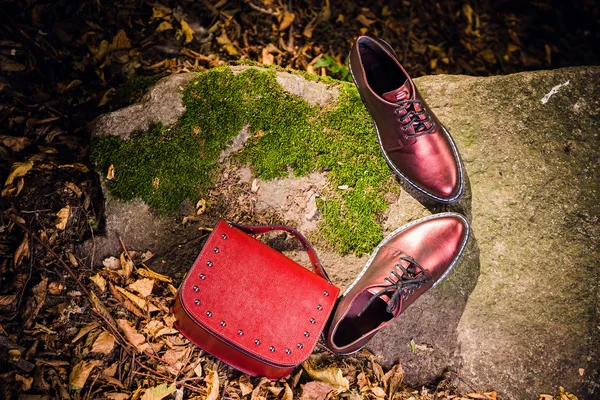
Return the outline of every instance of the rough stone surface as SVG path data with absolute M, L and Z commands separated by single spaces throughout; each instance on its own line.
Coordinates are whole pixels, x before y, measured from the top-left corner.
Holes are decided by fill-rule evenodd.
M 600 94 L 597 83 L 600 79 L 600 67 L 589 67 L 525 73 L 499 77 L 432 76 L 414 80 L 426 99 L 452 134 L 462 154 L 468 177 L 466 195 L 454 206 L 424 206 L 404 190 L 393 200 L 382 221 L 386 233 L 419 217 L 446 210 L 464 213 L 471 222 L 473 235 L 460 263 L 444 283 L 420 298 L 391 325 L 379 333 L 368 346 L 387 367 L 398 361 L 403 364 L 409 384 L 421 384 L 439 377 L 448 366 L 482 390 L 495 389 L 508 399 L 532 399 L 540 393 L 555 391 L 560 384 L 583 399 L 600 397 L 598 366 L 599 335 L 598 328 L 600 237 L 598 221 Z M 312 203 L 326 182 L 324 174 L 265 182 L 256 180 L 250 167 L 233 167 L 224 159 L 220 187 L 224 208 L 234 209 L 242 204 L 251 204 L 257 216 L 276 215 L 301 229 L 309 238 L 318 240 L 320 215 Z M 156 217 L 141 203 L 118 204 L 110 200 L 107 211 L 107 239 L 96 238 L 96 247 L 121 235 L 133 248 L 156 251 L 155 266 L 174 271 L 187 269 L 205 234 L 196 228 L 171 230 L 175 220 Z M 317 249 L 334 282 L 345 290 L 365 263 L 367 257 L 341 256 L 320 245 Z M 310 97 L 324 89 L 336 92 L 334 88 L 295 76 L 287 78 L 300 88 L 287 90 Z M 306 257 L 297 247 L 285 245 L 280 248 L 293 258 L 306 263 Z M 118 124 L 120 113 L 103 118 L 105 128 Z M 133 123 L 139 111 L 130 107 L 128 119 Z M 200 226 L 209 226 L 217 219 L 208 217 Z M 409 348 L 411 339 L 417 344 L 415 354 Z M 319 105 L 335 100 L 334 95 Z
M 89 129 L 94 137 L 118 136 L 125 140 L 132 132 L 146 130 L 154 123 L 160 122 L 165 126 L 170 126 L 176 123 L 178 119 L 185 111 L 182 101 L 181 89 L 197 74 L 194 73 L 185 73 L 166 77 L 158 81 L 144 96 L 140 102 L 130 106 L 98 117 L 90 123 Z

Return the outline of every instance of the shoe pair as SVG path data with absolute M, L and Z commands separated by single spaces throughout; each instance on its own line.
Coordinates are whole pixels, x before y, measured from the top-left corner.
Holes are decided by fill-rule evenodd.
M 349 354 L 360 350 L 381 329 L 387 325 L 424 293 L 442 281 L 456 264 L 466 245 L 469 235 L 469 225 L 464 216 L 454 213 L 441 213 L 417 220 L 396 230 L 380 243 L 359 275 L 342 296 L 325 330 L 326 346 L 336 354 Z M 355 84 L 372 118 L 381 150 L 391 169 L 419 192 L 436 201 L 448 204 L 458 201 L 464 190 L 464 174 L 456 146 L 450 135 L 428 107 L 399 61 L 391 46 L 380 39 L 362 36 L 356 40 L 349 57 L 349 68 Z

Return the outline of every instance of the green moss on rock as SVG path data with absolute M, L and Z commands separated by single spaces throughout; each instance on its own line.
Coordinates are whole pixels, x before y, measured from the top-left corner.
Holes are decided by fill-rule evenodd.
M 340 93 L 337 104 L 322 109 L 286 92 L 276 81 L 276 71 L 251 68 L 235 75 L 227 66 L 201 73 L 184 90 L 183 102 L 187 109 L 176 126 L 169 129 L 157 125 L 147 132 L 133 134 L 127 142 L 114 138 L 96 140 L 93 150 L 93 159 L 104 172 L 113 163 L 116 172 L 115 179 L 108 182 L 108 188 L 114 196 L 125 199 L 140 198 L 160 210 L 175 211 L 184 199 L 197 200 L 214 184 L 218 157 L 232 139 L 247 125 L 251 136 L 242 151 L 232 156 L 233 162 L 251 163 L 256 176 L 266 180 L 287 176 L 290 170 L 297 176 L 327 170 L 332 189 L 317 201 L 324 218 L 321 227 L 325 237 L 342 253 L 354 252 L 359 255 L 371 251 L 382 238 L 381 215 L 388 205 L 382 194 L 398 190 L 391 173 L 380 155 L 375 135 L 368 115 L 355 88 L 346 83 L 338 82 Z M 348 185 L 346 191 L 337 188 Z

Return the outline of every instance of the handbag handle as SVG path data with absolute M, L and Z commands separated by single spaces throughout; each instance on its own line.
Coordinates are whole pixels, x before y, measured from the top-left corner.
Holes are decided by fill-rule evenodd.
M 329 278 L 318 258 L 317 254 L 307 239 L 299 232 L 293 228 L 281 225 L 242 225 L 230 222 L 229 225 L 238 229 L 245 233 L 255 235 L 265 233 L 272 231 L 284 231 L 291 234 L 302 243 L 304 249 L 307 253 L 314 271 L 318 275 L 331 283 Z

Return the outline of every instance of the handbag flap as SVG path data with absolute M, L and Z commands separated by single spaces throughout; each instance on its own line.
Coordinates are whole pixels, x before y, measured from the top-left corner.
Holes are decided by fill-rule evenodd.
M 188 315 L 205 328 L 223 341 L 235 344 L 241 350 L 255 357 L 276 365 L 296 365 L 308 358 L 314 348 L 334 306 L 339 293 L 338 288 L 316 274 L 296 263 L 282 254 L 224 221 L 219 221 L 184 281 L 180 291 L 182 303 Z

